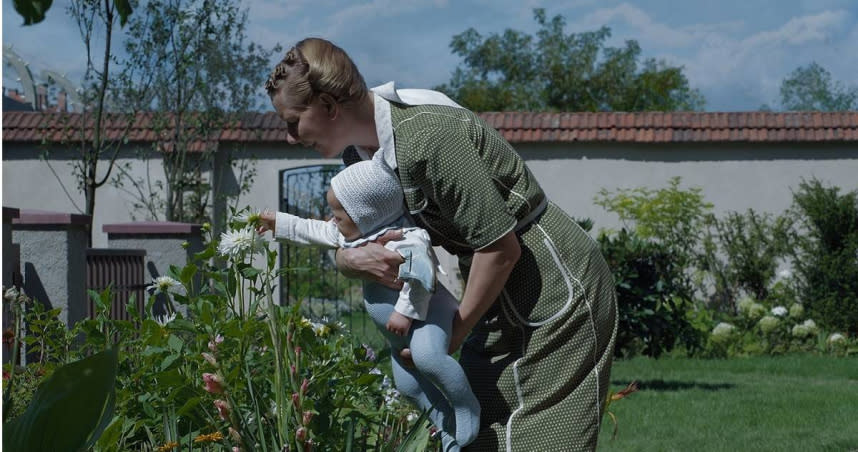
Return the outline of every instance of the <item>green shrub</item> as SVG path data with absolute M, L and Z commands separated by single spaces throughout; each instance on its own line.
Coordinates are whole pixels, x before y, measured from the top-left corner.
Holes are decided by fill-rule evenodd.
M 824 329 L 847 332 L 851 335 L 858 335 L 858 190 L 841 195 L 838 187 L 826 187 L 817 179 L 801 182 L 798 191 L 793 194 L 793 205 L 791 210 L 796 226 L 792 231 L 794 273 L 797 279 L 799 296 L 809 315 L 818 321 Z
M 788 221 L 786 217 L 773 217 L 768 214 L 758 214 L 752 208 L 745 213 L 729 212 L 722 220 L 708 214 L 706 222 L 707 227 L 703 240 L 701 268 L 710 275 L 714 283 L 714 293 L 712 297 L 715 306 L 727 312 L 735 312 L 738 307 L 736 301 L 742 292 L 756 300 L 765 300 L 769 298 L 771 286 L 778 266 L 785 258 L 789 249 L 787 242 Z
M 700 349 L 702 342 L 701 333 L 693 326 L 688 314 L 693 308 L 690 298 L 684 296 L 682 268 L 677 265 L 670 250 L 665 244 L 643 239 L 623 229 L 614 236 L 602 234 L 599 238 L 603 253 L 613 273 L 617 285 L 619 326 L 615 354 L 619 356 L 630 356 L 639 351 L 648 356 L 657 357 L 681 343 L 690 351 Z
M 641 238 L 658 244 L 671 255 L 675 269 L 673 287 L 676 295 L 685 299 L 690 299 L 698 288 L 697 271 L 700 259 L 700 246 L 708 213 L 713 208 L 712 204 L 705 202 L 701 188 L 695 187 L 688 189 L 680 189 L 681 177 L 670 178 L 667 187 L 656 189 L 641 187 L 630 189 L 618 189 L 614 192 L 602 189 L 594 200 L 595 203 L 616 214 L 628 230 Z

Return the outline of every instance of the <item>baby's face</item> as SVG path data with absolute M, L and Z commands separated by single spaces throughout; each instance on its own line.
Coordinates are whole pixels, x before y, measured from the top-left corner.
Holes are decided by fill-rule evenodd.
M 340 232 L 347 240 L 352 241 L 361 237 L 362 235 L 358 227 L 347 213 L 339 201 L 334 194 L 333 189 L 328 189 L 326 197 L 329 205 L 332 211 L 334 221 Z

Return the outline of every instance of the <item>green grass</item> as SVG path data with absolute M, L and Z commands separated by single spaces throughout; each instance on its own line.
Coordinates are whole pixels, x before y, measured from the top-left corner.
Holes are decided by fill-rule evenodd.
M 625 399 L 614 402 L 610 409 L 617 417 L 619 424 L 618 436 L 612 440 L 613 425 L 608 416 L 604 419 L 598 450 L 603 451 L 717 451 L 734 452 L 757 451 L 858 451 L 858 359 L 810 356 L 787 356 L 783 357 L 761 357 L 723 360 L 665 359 L 639 358 L 615 362 L 612 372 L 612 389 L 619 390 L 633 380 L 638 380 L 640 390 Z

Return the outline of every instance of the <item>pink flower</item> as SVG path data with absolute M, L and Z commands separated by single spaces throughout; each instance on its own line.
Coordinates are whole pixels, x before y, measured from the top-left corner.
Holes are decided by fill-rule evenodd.
M 296 439 L 299 441 L 303 441 L 306 439 L 307 433 L 306 429 L 303 427 L 299 427 L 296 432 Z
M 313 415 L 314 414 L 310 411 L 306 411 L 303 413 L 302 420 L 302 424 L 306 426 L 307 425 L 311 422 Z
M 301 394 L 306 394 L 309 387 L 309 383 L 308 379 L 304 378 L 301 387 Z
M 211 365 L 216 367 L 217 365 L 217 361 L 213 355 L 209 353 L 204 352 L 200 354 L 202 355 L 202 357 Z
M 208 347 L 212 352 L 216 352 L 219 344 L 220 344 L 224 341 L 224 337 L 222 335 L 218 334 L 208 343 Z
M 292 396 L 292 400 L 293 404 L 296 408 L 300 408 L 300 395 L 297 393 L 293 393 Z
M 219 399 L 214 401 L 214 404 L 218 411 L 219 417 L 223 420 L 228 420 L 229 416 L 229 406 L 227 402 Z
M 215 374 L 209 373 L 203 373 L 204 386 L 206 391 L 212 393 L 223 393 L 222 381 L 221 377 Z
M 300 346 L 296 346 L 295 348 L 295 352 L 296 358 L 297 360 L 299 358 L 302 350 Z

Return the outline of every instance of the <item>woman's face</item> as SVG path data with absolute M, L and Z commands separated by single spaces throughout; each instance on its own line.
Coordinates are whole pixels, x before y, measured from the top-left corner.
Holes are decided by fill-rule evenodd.
M 299 144 L 313 149 L 326 158 L 332 158 L 338 156 L 348 145 L 339 129 L 339 106 L 327 103 L 319 96 L 315 96 L 310 104 L 306 106 L 298 105 L 282 90 L 272 98 L 272 103 L 279 116 L 287 125 L 287 141 L 291 144 Z

